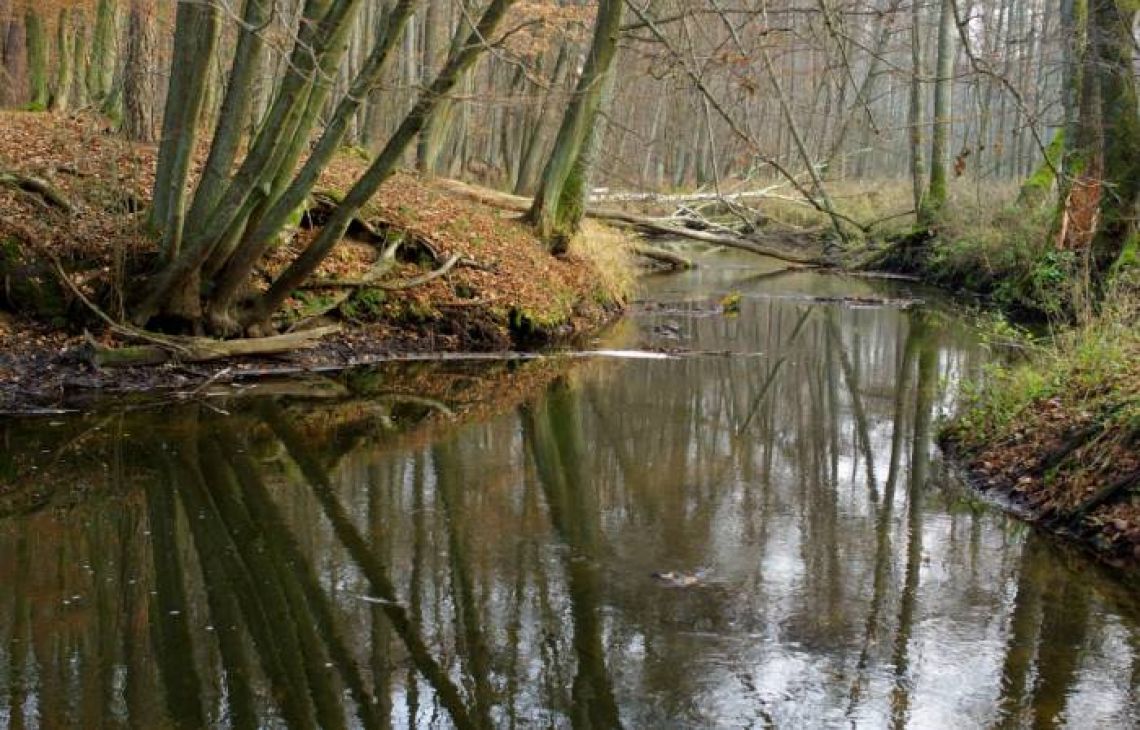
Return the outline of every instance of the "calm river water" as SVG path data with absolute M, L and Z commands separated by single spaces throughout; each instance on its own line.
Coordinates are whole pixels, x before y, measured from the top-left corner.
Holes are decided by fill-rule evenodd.
M 0 718 L 1 727 L 591 727 L 669 728 L 758 727 L 1132 727 L 1140 713 L 1140 586 L 1033 531 L 972 495 L 939 457 L 931 436 L 954 405 L 959 383 L 993 357 L 961 315 L 912 285 L 809 273 L 766 275 L 749 260 L 729 257 L 694 272 L 648 280 L 646 301 L 604 338 L 597 349 L 641 351 L 643 357 L 596 356 L 509 362 L 409 364 L 261 385 L 243 395 L 205 390 L 174 404 L 120 403 L 79 416 L 0 421 Z M 738 316 L 721 315 L 716 302 L 731 290 L 742 294 Z

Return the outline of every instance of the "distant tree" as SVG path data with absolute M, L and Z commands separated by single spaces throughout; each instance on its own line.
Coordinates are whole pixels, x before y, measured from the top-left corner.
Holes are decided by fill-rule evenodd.
M 938 28 L 937 56 L 935 73 L 934 122 L 931 144 L 929 188 L 918 209 L 921 224 L 931 224 L 947 203 L 953 108 L 952 104 L 954 64 L 956 55 L 955 42 L 956 33 L 955 22 L 955 0 L 941 0 Z
M 47 107 L 49 98 L 48 83 L 47 43 L 43 22 L 39 13 L 30 5 L 25 12 L 24 24 L 26 37 L 27 68 L 30 105 L 34 108 L 43 109 Z

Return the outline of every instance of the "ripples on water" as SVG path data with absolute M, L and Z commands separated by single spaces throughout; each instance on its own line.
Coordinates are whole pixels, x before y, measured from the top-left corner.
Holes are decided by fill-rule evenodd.
M 1140 595 L 1133 577 L 1112 574 L 985 505 L 959 484 L 931 445 L 938 418 L 952 408 L 957 384 L 991 357 L 957 314 L 935 304 L 905 308 L 813 303 L 807 296 L 914 297 L 903 285 L 802 273 L 760 277 L 746 268 L 713 267 L 650 282 L 653 303 L 619 325 L 599 349 L 704 353 L 674 358 L 579 358 L 502 363 L 415 364 L 350 373 L 334 381 L 267 384 L 265 396 L 212 397 L 159 407 L 102 408 L 81 418 L 2 422 L 0 542 L 0 725 L 15 727 L 511 726 L 598 727 L 943 727 L 1020 726 L 1129 727 L 1140 710 Z M 739 317 L 716 314 L 715 303 L 731 289 L 742 293 Z

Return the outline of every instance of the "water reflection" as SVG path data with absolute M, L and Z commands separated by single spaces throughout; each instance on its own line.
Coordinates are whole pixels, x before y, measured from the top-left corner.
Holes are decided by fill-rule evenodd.
M 661 361 L 594 362 L 569 368 L 533 362 L 493 377 L 486 369 L 358 372 L 320 392 L 188 403 L 161 411 L 123 410 L 76 421 L 0 424 L 9 483 L 0 498 L 0 723 L 12 727 L 423 727 L 1001 726 L 1128 726 L 1140 708 L 1140 612 L 1135 585 L 1041 539 L 958 489 L 931 446 L 931 430 L 953 395 L 950 385 L 985 358 L 962 323 L 938 308 L 862 309 L 791 298 L 803 294 L 863 293 L 868 284 L 804 275 L 748 281 L 723 271 L 670 280 L 661 305 L 627 323 L 618 343 L 679 347 L 709 354 Z M 745 292 L 741 317 L 713 315 L 708 302 L 730 287 Z M 446 416 L 464 399 L 497 402 L 461 425 Z M 700 576 L 694 585 L 676 588 L 650 577 L 657 570 Z

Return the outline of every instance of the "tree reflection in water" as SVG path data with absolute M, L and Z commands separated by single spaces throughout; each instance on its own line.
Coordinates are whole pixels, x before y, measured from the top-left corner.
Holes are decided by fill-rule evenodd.
M 955 339 L 953 324 L 938 312 L 870 313 L 768 300 L 747 301 L 741 317 L 685 320 L 695 350 L 743 340 L 777 356 L 580 365 L 532 395 L 466 424 L 446 424 L 447 403 L 424 398 L 414 402 L 371 391 L 319 401 L 277 397 L 113 413 L 55 427 L 0 424 L 9 453 L 44 454 L 39 473 L 16 461 L 14 473 L 29 475 L 0 496 L 0 725 L 14 727 L 516 727 L 717 726 L 727 724 L 925 726 L 956 716 L 969 725 L 1049 727 L 1087 717 L 1127 720 L 1137 708 L 1140 626 L 1135 589 L 962 495 L 930 448 L 935 419 L 948 403 L 943 384 L 973 367 L 979 353 Z M 702 573 L 698 586 L 668 589 L 648 576 L 661 569 Z

